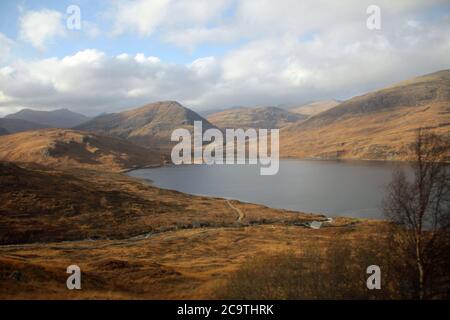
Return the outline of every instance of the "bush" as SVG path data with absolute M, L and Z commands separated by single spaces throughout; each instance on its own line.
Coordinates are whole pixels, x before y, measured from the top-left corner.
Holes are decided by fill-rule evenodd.
M 402 268 L 398 269 L 399 265 L 390 258 L 387 241 L 380 242 L 365 241 L 357 247 L 342 239 L 329 244 L 324 248 L 311 247 L 303 248 L 301 252 L 284 252 L 253 257 L 243 264 L 241 268 L 230 277 L 225 285 L 217 290 L 217 299 L 242 299 L 246 300 L 257 299 L 293 300 L 300 299 L 391 299 L 412 298 L 408 294 L 409 290 L 407 286 L 411 277 L 406 273 L 402 275 Z M 367 290 L 366 281 L 369 276 L 366 271 L 369 265 L 378 265 L 381 269 L 381 290 Z

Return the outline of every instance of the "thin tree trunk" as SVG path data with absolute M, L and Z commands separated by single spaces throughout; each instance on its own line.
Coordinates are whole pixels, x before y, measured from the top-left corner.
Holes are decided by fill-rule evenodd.
M 419 277 L 419 299 L 422 300 L 424 299 L 424 271 L 422 258 L 421 253 L 421 244 L 420 235 L 418 235 L 418 237 L 416 241 L 416 261 L 418 269 Z

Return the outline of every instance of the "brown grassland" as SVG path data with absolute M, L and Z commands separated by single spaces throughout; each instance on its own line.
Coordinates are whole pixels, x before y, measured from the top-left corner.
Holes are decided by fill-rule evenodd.
M 280 153 L 282 157 L 310 158 L 395 160 L 406 160 L 408 148 L 415 139 L 416 132 L 419 128 L 426 129 L 435 134 L 448 137 L 450 121 L 450 70 L 444 70 L 398 83 L 388 87 L 346 100 L 335 107 L 320 113 L 303 122 L 295 123 L 280 129 Z
M 305 228 L 305 221 L 326 220 L 324 216 L 271 209 L 263 206 L 215 198 L 193 196 L 153 187 L 146 182 L 120 174 L 80 169 L 55 170 L 35 165 L 19 166 L 9 163 L 2 163 L 1 168 L 0 263 L 0 299 L 174 299 L 219 298 L 226 282 L 247 261 L 255 256 L 280 253 L 293 250 L 300 254 L 303 249 L 312 246 L 320 253 L 339 236 L 350 242 L 356 242 L 363 246 L 367 238 L 378 238 L 384 223 L 380 222 L 340 218 L 320 230 Z M 72 264 L 78 264 L 82 271 L 82 290 L 74 292 L 66 289 L 66 267 Z

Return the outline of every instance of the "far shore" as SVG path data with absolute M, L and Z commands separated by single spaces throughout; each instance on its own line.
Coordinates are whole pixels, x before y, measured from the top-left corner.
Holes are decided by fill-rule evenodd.
M 318 211 L 303 210 L 279 207 L 276 207 L 262 203 L 251 201 L 236 197 L 230 197 L 218 195 L 214 195 L 203 193 L 191 193 L 184 191 L 177 190 L 172 188 L 167 188 L 156 185 L 154 180 L 144 177 L 127 175 L 129 172 L 148 169 L 153 169 L 167 167 L 165 168 L 184 166 L 192 166 L 195 164 L 187 164 L 177 165 L 167 162 L 167 163 L 156 165 L 151 165 L 132 168 L 120 172 L 126 176 L 140 181 L 145 184 L 147 184 L 159 189 L 179 192 L 186 195 L 193 196 L 199 196 L 211 199 L 229 200 L 233 200 L 248 204 L 254 204 L 277 210 L 281 210 L 293 212 L 300 214 L 311 214 L 320 215 L 327 218 L 342 218 L 355 219 L 363 221 L 367 220 L 372 221 L 386 221 L 381 217 L 374 218 L 370 217 L 355 217 L 347 215 L 333 214 L 329 214 Z M 315 159 L 283 158 L 281 160 L 309 161 L 332 162 L 347 162 L 351 163 L 364 162 L 366 163 L 374 160 L 367 159 L 363 160 L 357 159 L 341 159 L 337 160 L 329 159 Z M 377 163 L 384 162 L 405 163 L 402 161 L 390 161 L 376 160 Z

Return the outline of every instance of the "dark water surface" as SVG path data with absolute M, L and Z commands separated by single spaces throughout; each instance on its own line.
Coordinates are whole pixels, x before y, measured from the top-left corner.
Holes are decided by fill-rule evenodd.
M 259 165 L 187 165 L 135 170 L 127 173 L 131 176 L 149 179 L 158 187 L 175 190 L 191 194 L 214 196 L 261 204 L 276 208 L 290 209 L 304 212 L 321 213 L 331 216 L 341 215 L 365 218 L 383 218 L 381 204 L 385 187 L 391 179 L 393 170 L 397 167 L 405 166 L 405 164 L 392 162 L 364 161 L 316 161 L 294 160 L 280 160 L 280 168 L 278 174 L 271 176 L 260 176 Z

